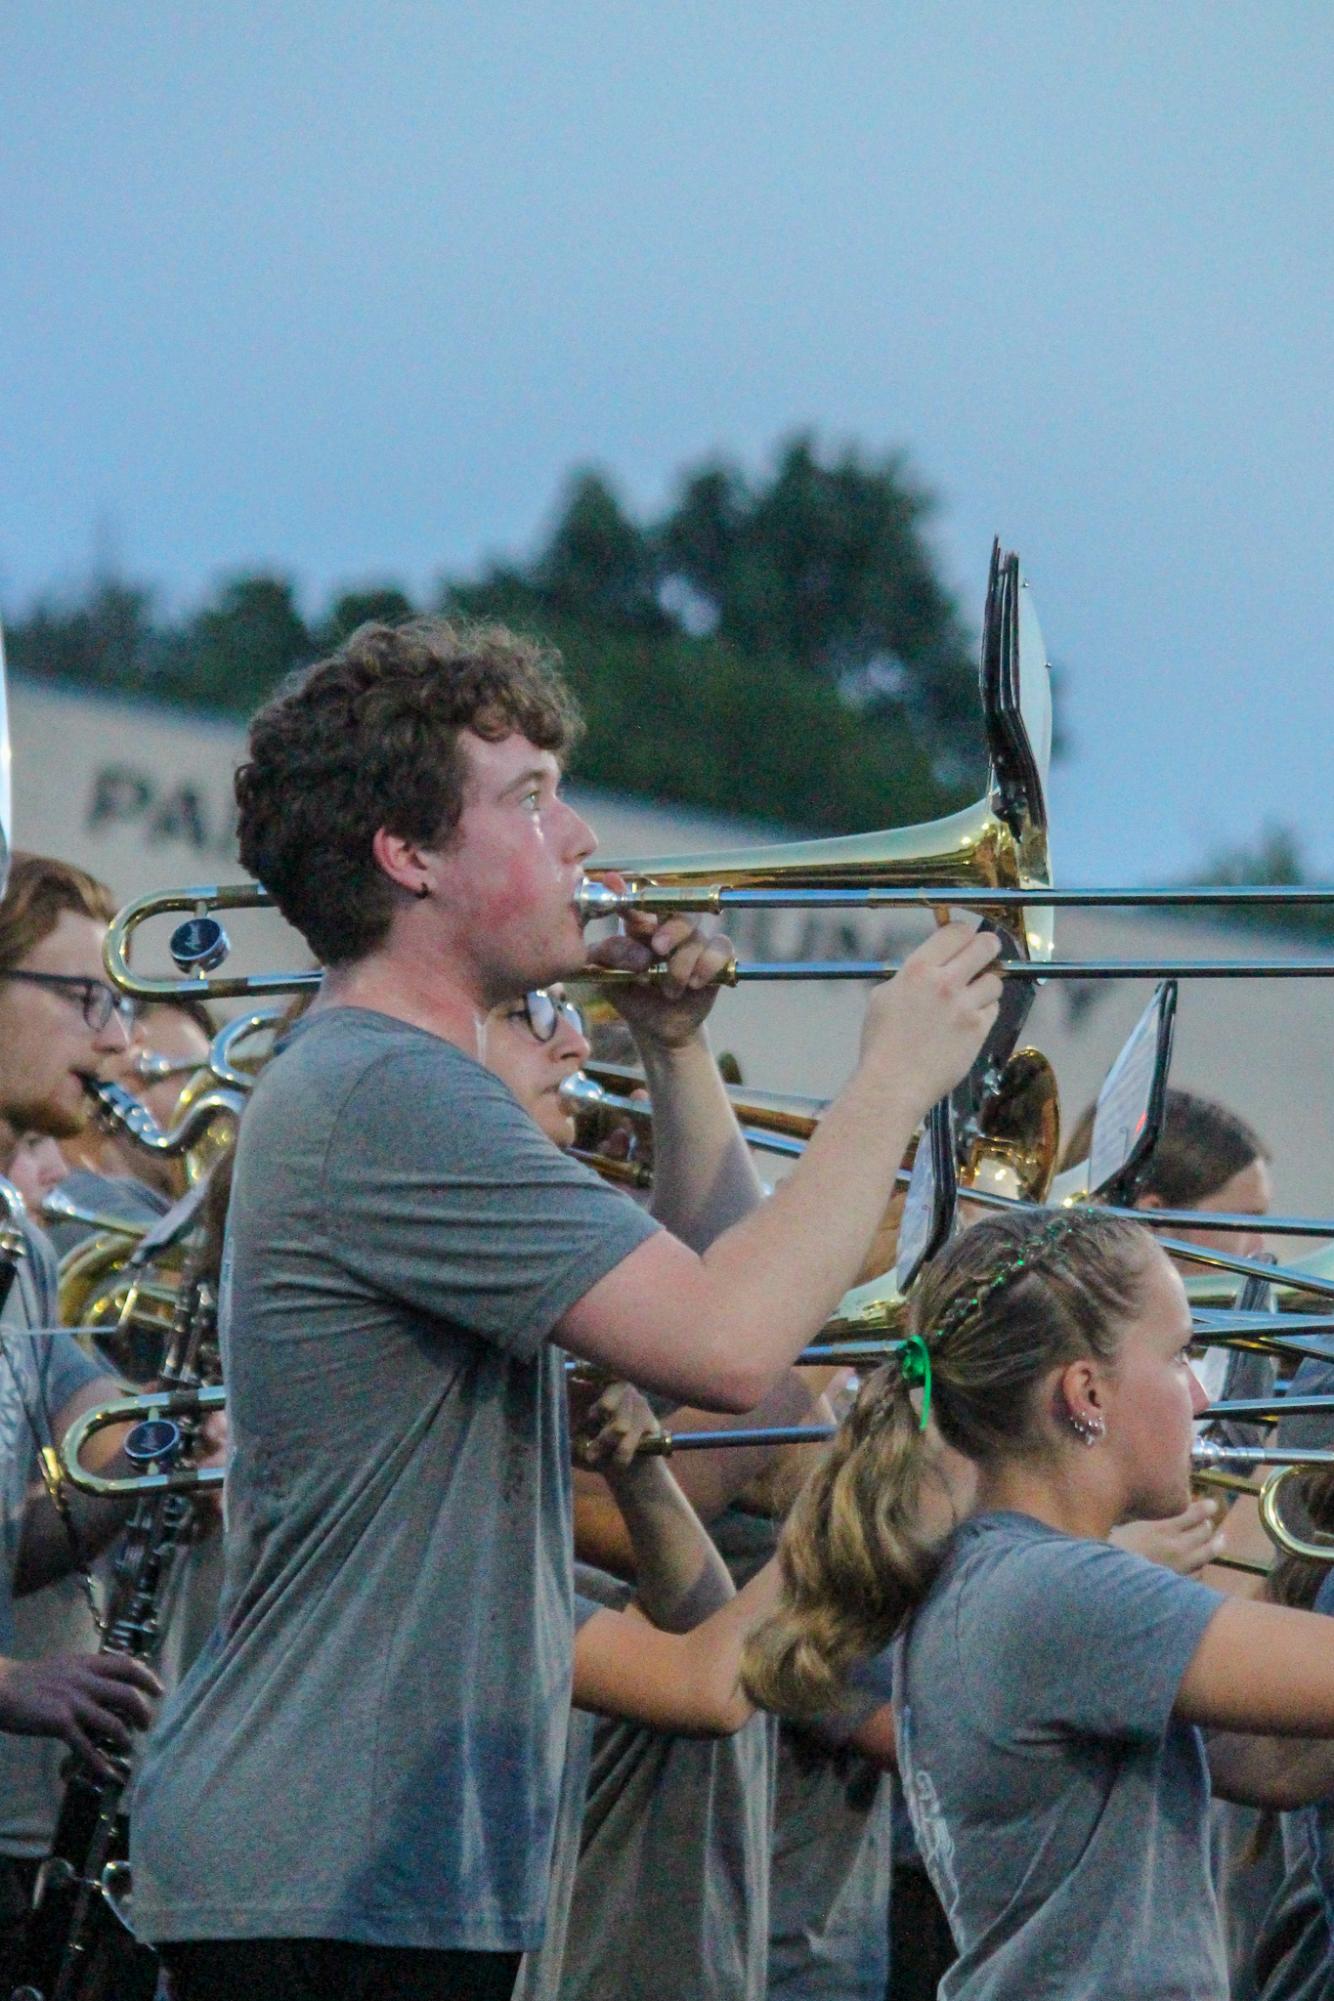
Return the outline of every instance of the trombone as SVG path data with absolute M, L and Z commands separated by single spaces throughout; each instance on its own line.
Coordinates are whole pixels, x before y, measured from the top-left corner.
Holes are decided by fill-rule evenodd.
M 1024 935 L 1005 931 L 1013 947 L 995 962 L 995 970 L 1018 980 L 1334 978 L 1334 955 L 1285 959 L 1052 959 L 1050 930 L 1033 921 L 1032 912 L 1041 907 L 1303 906 L 1334 904 L 1334 887 L 1188 887 L 1180 889 L 1054 889 L 1008 885 L 970 889 L 965 878 L 989 840 L 964 813 L 914 829 L 827 843 L 796 843 L 775 850 L 739 850 L 733 874 L 745 874 L 741 856 L 781 857 L 756 873 L 793 878 L 789 887 L 726 886 L 717 881 L 719 856 L 677 863 L 626 863 L 623 872 L 638 886 L 622 894 L 587 879 L 578 895 L 590 919 L 627 909 L 700 910 L 758 907 L 913 907 L 945 914 L 951 907 L 1022 919 Z M 172 997 L 194 997 L 205 1001 L 303 992 L 319 987 L 320 969 L 219 975 L 231 943 L 217 912 L 273 907 L 261 885 L 200 886 L 142 897 L 124 907 L 109 929 L 105 950 L 106 975 L 117 989 L 145 1003 Z M 881 981 L 899 969 L 895 960 L 732 960 L 717 977 L 720 985 L 802 980 Z M 194 913 L 172 933 L 171 951 L 181 971 L 175 978 L 140 973 L 131 965 L 131 941 L 145 922 L 179 911 Z M 853 849 L 861 842 L 880 842 L 878 862 L 847 859 L 844 875 L 824 887 L 801 883 L 802 851 L 826 846 Z M 898 860 L 893 850 L 926 831 L 939 837 L 944 852 L 937 858 L 919 851 Z M 646 976 L 590 965 L 580 978 L 610 988 Z M 867 889 L 855 873 L 876 869 L 924 879 Z M 960 881 L 931 881 L 953 863 Z M 689 870 L 703 867 L 702 886 L 691 885 Z M 204 935 L 208 950 L 196 951 L 186 942 Z
M 1334 888 L 1311 886 L 1265 888 L 1203 885 L 1178 888 L 995 889 L 950 891 L 919 886 L 807 886 L 801 883 L 802 865 L 794 859 L 788 885 L 759 887 L 708 880 L 712 856 L 700 865 L 685 859 L 619 865 L 629 887 L 619 892 L 589 877 L 581 887 L 575 902 L 585 922 L 635 911 L 726 914 L 731 909 L 927 909 L 942 917 L 952 908 L 972 910 L 992 919 L 1037 908 L 1164 908 L 1209 906 L 1304 907 L 1334 904 Z M 1142 978 L 1305 978 L 1334 976 L 1334 955 L 1319 959 L 1264 960 L 1200 959 L 1182 961 L 1106 959 L 1071 961 L 1003 955 L 994 964 L 1003 975 L 1031 980 Z M 730 986 L 754 980 L 840 979 L 880 980 L 899 969 L 892 961 L 833 960 L 740 962 L 734 958 L 720 972 L 717 983 Z M 645 976 L 590 967 L 584 977 L 613 984 Z M 783 872 L 777 865 L 767 872 L 775 878 Z

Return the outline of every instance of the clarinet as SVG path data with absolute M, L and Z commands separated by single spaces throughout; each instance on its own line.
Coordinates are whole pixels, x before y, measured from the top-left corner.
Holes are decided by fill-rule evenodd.
M 129 1759 L 101 1745 L 111 1771 L 104 1777 L 76 1759 L 67 1777 L 51 1852 L 40 1868 L 8 2001 L 153 2001 L 159 1972 L 158 1955 L 133 1937 L 127 1913 L 130 1887 L 126 1817 L 122 1805 L 131 1770 Z M 160 1605 L 178 1554 L 189 1538 L 194 1508 L 187 1492 L 153 1492 L 137 1499 L 115 1560 L 110 1601 L 99 1650 L 152 1662 L 161 1643 Z M 190 1389 L 219 1379 L 215 1292 L 192 1261 L 181 1279 L 161 1380 L 163 1389 Z M 126 1442 L 127 1457 L 158 1469 L 190 1463 L 202 1418 L 187 1416 L 134 1428 L 150 1435 L 137 1443 L 133 1430 Z

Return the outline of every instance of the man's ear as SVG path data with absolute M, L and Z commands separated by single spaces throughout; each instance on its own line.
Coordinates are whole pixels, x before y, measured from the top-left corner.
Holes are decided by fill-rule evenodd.
M 1141 1210 L 1152 1210 L 1161 1209 L 1166 1206 L 1162 1200 L 1156 1193 L 1147 1192 L 1137 1196 L 1132 1206 Z
M 372 838 L 372 855 L 377 865 L 390 880 L 413 897 L 424 897 L 430 894 L 433 886 L 433 858 L 417 842 L 380 827 Z

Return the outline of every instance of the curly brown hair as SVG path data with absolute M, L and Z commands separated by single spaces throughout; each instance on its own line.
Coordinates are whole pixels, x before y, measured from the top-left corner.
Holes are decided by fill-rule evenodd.
M 372 841 L 379 828 L 424 844 L 442 845 L 456 829 L 464 803 L 465 762 L 460 739 L 465 730 L 493 742 L 516 732 L 563 759 L 579 734 L 580 722 L 554 652 L 497 624 L 455 625 L 443 619 L 419 619 L 395 627 L 373 622 L 357 629 L 334 655 L 295 676 L 252 720 L 248 759 L 235 774 L 241 859 L 325 966 L 360 959 L 383 941 L 400 893 L 373 858 Z

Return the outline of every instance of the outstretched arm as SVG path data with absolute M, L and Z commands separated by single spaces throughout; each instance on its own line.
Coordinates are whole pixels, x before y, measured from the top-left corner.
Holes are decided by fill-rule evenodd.
M 772 1196 L 698 1254 L 664 1230 L 634 1250 L 565 1314 L 555 1336 L 568 1350 L 656 1391 L 727 1410 L 748 1411 L 759 1401 L 831 1312 L 860 1268 L 884 1213 L 903 1153 L 920 1118 L 969 1069 L 995 1018 L 1002 982 L 990 969 L 997 941 L 953 923 L 939 930 L 911 955 L 898 975 L 871 994 L 856 1076 L 823 1115 L 800 1161 Z

